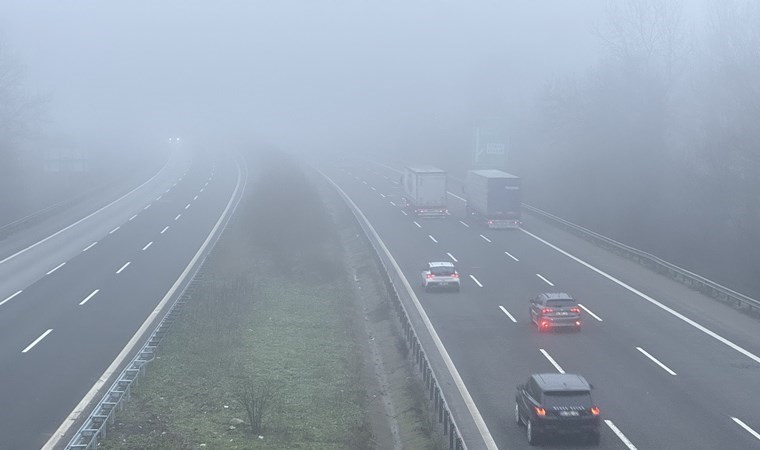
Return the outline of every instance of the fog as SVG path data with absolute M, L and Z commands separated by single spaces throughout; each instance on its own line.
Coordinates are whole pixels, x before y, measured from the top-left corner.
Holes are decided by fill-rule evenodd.
M 297 153 L 320 155 L 335 151 L 382 154 L 395 159 L 438 158 L 444 168 L 463 167 L 470 159 L 473 125 L 485 117 L 500 117 L 510 136 L 508 169 L 524 176 L 527 200 L 606 234 L 710 274 L 748 290 L 759 289 L 750 273 L 759 261 L 748 243 L 760 243 L 758 201 L 757 125 L 760 74 L 758 10 L 751 2 L 626 0 L 309 2 L 305 1 L 190 1 L 79 2 L 3 0 L 0 4 L 0 64 L 18 74 L 12 82 L 3 77 L 2 96 L 12 92 L 26 114 L 22 120 L 9 119 L 2 157 L 7 162 L 51 146 L 67 146 L 110 155 L 136 155 L 174 135 L 207 148 L 263 142 Z M 692 247 L 706 234 L 716 239 L 698 251 Z M 719 262 L 735 262 L 740 252 L 741 268 Z

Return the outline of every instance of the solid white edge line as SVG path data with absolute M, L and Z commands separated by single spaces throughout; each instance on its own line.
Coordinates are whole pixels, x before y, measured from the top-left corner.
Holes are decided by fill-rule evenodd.
M 414 221 L 413 222 L 418 228 L 422 228 L 422 227 L 418 222 Z
M 146 245 L 146 246 L 142 248 L 142 251 L 144 251 L 148 249 L 153 243 L 153 241 L 152 241 L 150 242 Z
M 636 448 L 630 440 L 616 427 L 614 423 L 610 420 L 605 419 L 604 421 L 613 432 L 623 443 L 629 450 L 637 450 Z
M 432 235 L 428 235 L 428 236 L 434 243 L 438 243 L 438 242 Z
M 463 198 L 449 191 L 447 191 L 447 194 L 455 198 L 460 200 L 461 201 L 465 202 L 467 201 Z
M 12 294 L 5 299 L 1 302 L 0 301 L 0 306 L 1 306 L 7 302 L 14 298 L 23 292 L 23 290 L 18 290 L 18 291 L 13 294 Z
M 88 250 L 97 244 L 98 242 L 96 241 L 89 245 L 81 251 L 84 252 Z
M 508 252 L 507 251 L 503 252 L 509 257 L 514 260 L 514 261 L 519 262 L 519 259 L 514 256 Z
M 677 374 L 667 366 L 660 361 L 656 358 L 640 347 L 636 347 L 636 349 L 660 367 L 671 375 L 676 376 Z
M 60 264 L 46 273 L 46 275 L 50 275 L 62 267 L 67 263 L 65 262 L 64 262 Z
M 516 323 L 517 321 L 509 312 L 504 306 L 500 305 L 499 306 L 499 307 L 509 318 L 512 322 Z
M 99 292 L 99 289 L 96 289 L 83 300 L 78 304 L 81 306 L 85 304 L 93 297 Z
M 736 423 L 743 428 L 748 432 L 753 435 L 756 439 L 760 440 L 760 433 L 757 432 L 753 429 L 747 425 L 741 420 L 737 418 L 732 416 L 731 419 Z
M 171 227 L 167 226 L 159 233 L 161 234 L 163 234 Z
M 468 228 L 471 228 L 469 227 L 471 226 L 466 223 L 460 220 L 459 223 L 460 223 L 464 226 Z
M 688 324 L 745 356 L 760 364 L 760 357 L 754 354 L 680 313 L 649 296 L 623 282 L 590 264 L 576 257 L 543 239 L 520 227 L 521 231 L 586 267 L 616 284 L 637 295 L 643 299 L 667 312 Z
M 598 316 L 589 309 L 583 305 L 579 303 L 578 302 L 578 306 L 584 310 L 584 311 L 590 315 L 595 319 L 600 322 L 604 321 Z
M 451 253 L 447 252 L 446 254 L 455 262 L 459 262 L 458 261 Z
M 565 372 L 563 368 L 553 359 L 545 349 L 541 348 L 540 347 L 540 351 L 545 357 L 555 368 L 560 374 L 565 374 Z
M 480 233 L 480 237 L 486 241 L 490 243 L 493 242 L 490 239 L 485 236 L 481 234 Z
M 120 226 L 118 226 L 112 230 L 108 233 L 109 235 L 114 233 L 120 229 Z
M 397 262 L 364 214 L 347 194 L 331 179 L 322 172 L 323 177 L 329 181 L 355 210 L 362 219 L 366 223 L 372 234 L 377 240 L 382 250 L 386 254 L 409 294 L 416 309 L 426 327 L 454 382 L 480 434 L 489 450 L 497 450 L 498 448 L 484 420 L 453 362 L 420 302 Z
M 537 277 L 538 277 L 549 285 L 552 286 L 554 286 L 554 284 L 546 278 L 540 274 L 536 273 Z
M 43 339 L 53 331 L 53 329 L 49 329 L 46 331 L 36 339 L 24 349 L 23 348 L 22 353 L 26 353 L 32 349 L 35 346 Z
M 129 196 L 149 183 L 161 173 L 168 165 L 168 159 L 167 163 L 149 179 L 137 187 L 117 199 L 97 210 L 58 231 L 35 243 L 1 260 L 0 263 L 1 264 L 13 258 L 30 250 L 77 225 L 99 213 Z
M 474 275 L 470 274 L 469 276 L 478 286 L 482 288 L 484 286 L 481 283 Z
M 116 274 L 119 274 L 131 264 L 131 262 L 127 261 L 122 267 L 116 271 Z
M 90 403 L 131 352 L 146 332 L 152 323 L 181 284 L 191 271 L 221 225 L 231 206 L 239 190 L 241 181 L 240 170 L 238 165 L 238 183 L 224 211 L 208 236 L 185 269 L 156 307 L 111 364 L 53 434 L 41 450 L 53 450 L 68 431 L 85 411 Z

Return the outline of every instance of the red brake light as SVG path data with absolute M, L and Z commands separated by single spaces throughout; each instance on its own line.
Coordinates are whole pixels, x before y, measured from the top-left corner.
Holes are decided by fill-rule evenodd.
M 550 313 L 554 311 L 552 308 L 543 308 L 542 311 L 542 313 Z
M 581 322 L 579 321 L 577 321 L 575 322 L 576 326 L 580 326 L 581 324 Z
M 545 409 L 538 407 L 534 406 L 534 409 L 537 415 L 540 416 L 545 416 L 546 414 L 546 413 Z
M 426 278 L 433 278 L 435 275 L 431 273 L 427 273 L 429 274 L 426 274 Z
M 600 409 L 597 407 L 592 407 L 591 410 L 592 415 L 597 416 L 600 414 Z
M 459 274 L 457 273 L 453 273 L 451 276 L 454 278 L 459 278 Z
M 580 309 L 576 307 L 572 307 L 574 308 L 571 308 L 571 312 L 576 313 L 580 313 Z
M 547 321 L 543 321 L 542 323 L 541 321 L 541 326 L 545 328 L 549 326 L 551 324 Z

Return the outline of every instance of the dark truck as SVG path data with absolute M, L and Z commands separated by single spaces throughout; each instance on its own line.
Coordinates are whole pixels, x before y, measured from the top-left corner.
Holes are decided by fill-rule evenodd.
M 518 228 L 521 224 L 521 178 L 499 170 L 488 169 L 490 170 L 468 170 L 464 188 L 468 214 L 478 216 L 491 229 Z

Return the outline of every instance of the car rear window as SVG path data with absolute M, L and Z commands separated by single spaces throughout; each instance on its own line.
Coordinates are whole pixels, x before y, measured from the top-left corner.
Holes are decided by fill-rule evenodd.
M 455 271 L 455 269 L 451 267 L 434 267 L 432 268 L 431 269 L 431 273 L 437 276 L 447 276 L 452 275 Z
M 548 407 L 580 407 L 589 408 L 593 406 L 590 393 L 587 391 L 545 391 L 543 395 L 543 406 Z
M 551 307 L 559 308 L 564 307 L 571 307 L 576 305 L 576 301 L 569 299 L 555 299 L 553 300 L 547 300 L 546 302 L 546 306 Z

